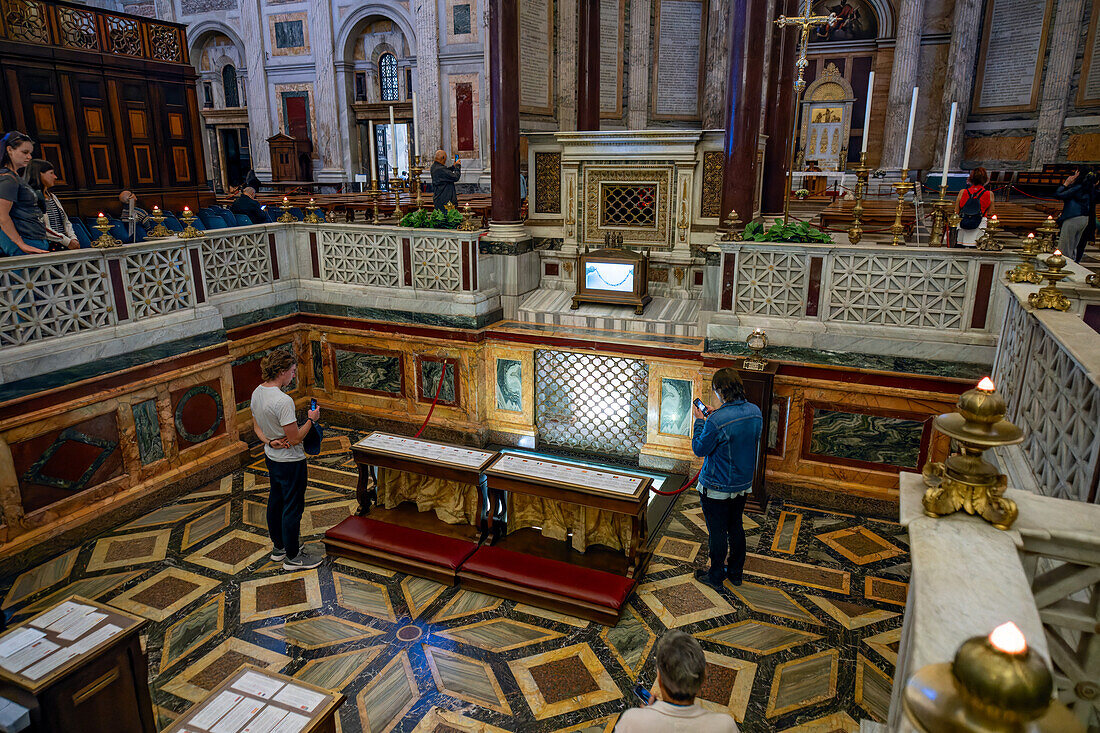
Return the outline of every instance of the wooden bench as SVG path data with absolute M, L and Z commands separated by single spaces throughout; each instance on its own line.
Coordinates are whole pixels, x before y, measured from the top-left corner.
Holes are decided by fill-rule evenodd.
M 363 517 L 351 516 L 328 530 L 323 539 L 328 554 L 358 559 L 409 574 L 429 578 L 448 585 L 455 585 L 459 568 L 478 548 L 475 542 L 455 538 Z

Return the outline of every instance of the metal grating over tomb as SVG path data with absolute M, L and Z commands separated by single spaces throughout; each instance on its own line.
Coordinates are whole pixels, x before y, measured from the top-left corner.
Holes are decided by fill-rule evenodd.
M 540 445 L 582 452 L 637 459 L 645 442 L 648 390 L 648 367 L 644 361 L 588 354 L 545 350 L 535 350 L 536 425 Z

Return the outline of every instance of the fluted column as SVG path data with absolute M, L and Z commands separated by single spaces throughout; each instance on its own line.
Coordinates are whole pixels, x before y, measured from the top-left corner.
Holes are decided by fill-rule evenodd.
M 1079 29 L 1083 21 L 1084 0 L 1057 0 L 1054 21 L 1049 37 L 1055 42 L 1048 44 L 1049 54 L 1044 72 L 1040 98 L 1039 117 L 1032 149 L 1031 167 L 1036 168 L 1056 161 L 1062 137 L 1070 83 L 1075 61 L 1080 34 Z
M 309 31 L 315 60 L 314 109 L 317 138 L 314 142 L 316 154 L 320 157 L 321 168 L 318 180 L 343 181 L 347 176 L 344 167 L 345 131 L 341 129 L 338 113 L 337 92 L 344 93 L 345 85 L 337 86 L 333 30 L 332 6 L 329 0 L 311 0 L 308 13 Z
M 518 0 L 489 0 L 490 83 L 490 130 L 492 154 L 491 217 L 493 224 L 506 226 L 520 224 L 519 167 L 519 79 L 515 70 L 519 68 L 519 47 Z
M 597 131 L 600 127 L 600 0 L 579 0 L 580 10 L 579 17 L 577 65 L 578 69 L 577 88 L 577 131 Z
M 729 43 L 730 3 L 725 1 L 710 2 L 707 23 L 708 31 L 707 35 L 705 79 L 702 102 L 702 129 L 721 129 L 726 121 L 726 83 L 729 73 Z M 629 73 L 633 74 L 635 67 L 631 65 Z M 646 19 L 648 20 L 648 3 Z M 648 31 L 648 21 L 646 27 Z
M 933 167 L 937 169 L 942 167 L 945 138 L 952 104 L 957 103 L 954 137 L 949 143 L 951 151 L 950 159 L 957 166 L 961 165 L 965 123 L 970 111 L 974 77 L 973 71 L 978 50 L 982 19 L 982 0 L 956 0 L 955 5 L 951 41 L 947 57 L 948 61 L 941 105 L 942 132 L 937 140 Z
M 650 86 L 651 45 L 650 22 L 652 4 L 650 0 L 632 0 L 628 4 L 630 34 L 628 42 L 626 63 L 628 68 L 627 127 L 632 130 L 642 130 L 647 128 Z
M 756 160 L 762 98 L 762 79 L 758 61 L 763 55 L 764 35 L 766 31 L 766 0 L 732 0 L 729 25 L 729 71 L 727 87 L 727 101 L 726 134 L 724 148 L 724 171 L 721 210 L 723 221 L 731 209 L 736 211 L 743 225 L 753 219 L 754 199 L 757 166 Z
M 780 28 L 771 23 L 774 29 L 772 37 L 768 91 L 765 97 L 765 133 L 768 137 L 766 146 L 761 211 L 771 213 L 782 211 L 786 192 L 790 145 L 793 133 L 795 64 L 800 34 L 796 28 Z M 798 0 L 776 0 L 777 15 L 797 16 L 799 8 Z
M 272 116 L 272 105 L 276 103 L 269 91 L 267 74 L 265 66 L 266 59 L 265 48 L 266 40 L 264 30 L 266 26 L 259 0 L 242 0 L 241 9 L 242 38 L 248 73 L 247 83 L 248 97 L 249 141 L 252 167 L 261 180 L 270 180 L 271 174 L 270 154 L 267 139 L 273 135 Z
M 418 102 L 420 149 L 423 158 L 430 162 L 436 150 L 442 148 L 443 143 L 440 111 L 442 107 L 439 78 L 438 35 L 439 30 L 437 21 L 436 0 L 414 0 L 415 5 L 416 61 L 416 85 Z
M 897 33 L 887 106 L 883 151 L 879 166 L 885 168 L 900 168 L 903 160 L 912 90 L 917 84 L 917 76 L 925 0 L 901 0 L 897 24 Z

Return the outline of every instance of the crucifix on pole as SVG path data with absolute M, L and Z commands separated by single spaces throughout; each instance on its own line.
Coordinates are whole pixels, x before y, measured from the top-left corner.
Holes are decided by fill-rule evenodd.
M 796 17 L 787 17 L 781 14 L 775 22 L 781 28 L 792 26 L 800 28 L 799 56 L 796 62 L 797 76 L 794 85 L 794 94 L 793 103 L 795 107 L 792 117 L 794 126 L 789 147 L 786 185 L 783 215 L 784 226 L 789 222 L 789 209 L 795 152 L 800 124 L 801 96 L 805 87 L 804 72 L 808 65 L 807 51 L 811 27 L 834 23 L 836 19 L 835 13 L 828 16 L 811 16 L 810 0 L 805 0 L 803 15 Z

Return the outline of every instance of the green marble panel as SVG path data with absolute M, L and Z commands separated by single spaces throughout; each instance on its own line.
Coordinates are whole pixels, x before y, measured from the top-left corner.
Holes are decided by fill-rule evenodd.
M 432 401 L 435 397 L 439 384 L 441 373 L 445 367 L 446 371 L 439 395 L 439 402 L 452 405 L 456 403 L 456 387 L 455 366 L 451 364 L 425 360 L 421 362 L 420 377 L 420 400 L 425 401 Z
M 140 459 L 143 465 L 147 465 L 153 462 L 164 459 L 165 455 L 162 443 L 155 399 L 150 399 L 131 406 L 135 427 Z
M 325 385 L 321 344 L 315 341 L 311 341 L 311 351 L 314 380 L 315 384 L 321 386 Z
M 895 417 L 819 409 L 814 409 L 810 449 L 813 454 L 914 469 L 918 467 L 924 422 Z
M 661 383 L 659 432 L 666 434 L 686 436 L 690 435 L 692 424 L 692 382 L 688 380 L 668 378 L 662 378 Z
M 341 387 L 385 393 L 400 396 L 402 393 L 401 370 L 401 358 L 396 355 L 372 354 L 345 350 L 334 348 L 336 360 L 336 386 Z
M 496 359 L 496 409 L 516 412 L 521 412 L 523 408 L 522 381 L 522 362 L 514 359 Z

